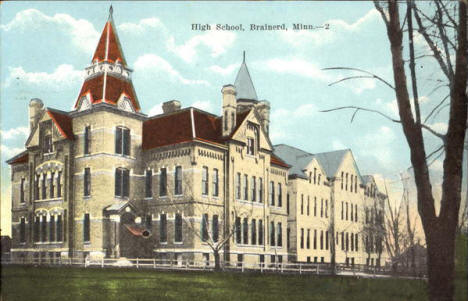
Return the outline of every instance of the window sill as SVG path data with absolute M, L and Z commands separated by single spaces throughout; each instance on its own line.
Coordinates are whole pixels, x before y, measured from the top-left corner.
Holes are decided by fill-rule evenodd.
M 183 242 L 174 242 L 174 245 L 183 245 Z
M 168 244 L 167 241 L 165 242 L 161 242 L 158 244 L 163 245 L 167 245 Z
M 152 197 L 145 197 L 144 200 L 151 200 L 154 198 Z

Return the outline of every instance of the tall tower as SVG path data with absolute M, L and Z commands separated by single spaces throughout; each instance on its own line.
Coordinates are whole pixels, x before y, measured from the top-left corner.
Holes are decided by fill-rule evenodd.
M 254 85 L 247 67 L 245 51 L 243 53 L 243 60 L 235 81 L 235 86 L 237 93 L 236 97 L 237 103 L 237 110 L 242 111 L 253 107 L 256 111 L 260 119 L 261 124 L 264 131 L 268 134 L 269 130 L 270 116 L 270 104 L 268 101 L 264 100 L 259 101 L 257 95 Z
M 85 79 L 81 90 L 75 104 L 75 109 L 80 111 L 89 109 L 94 105 L 101 103 L 116 105 L 119 109 L 130 112 L 140 112 L 140 107 L 131 79 L 132 70 L 128 68 L 116 30 L 113 19 L 113 10 L 111 5 L 109 12 L 109 16 L 103 30 L 96 49 L 92 58 L 91 65 L 85 68 Z
M 232 85 L 225 85 L 222 89 L 223 104 L 222 111 L 222 132 L 223 136 L 229 136 L 232 132 L 235 127 L 236 123 L 236 113 L 237 109 L 236 96 L 236 88 Z

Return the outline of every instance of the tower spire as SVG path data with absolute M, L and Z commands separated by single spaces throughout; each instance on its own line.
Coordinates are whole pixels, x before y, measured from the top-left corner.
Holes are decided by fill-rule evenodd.
M 109 15 L 108 20 L 112 20 L 113 18 L 113 10 L 112 3 L 109 8 Z
M 246 60 L 246 54 L 244 49 L 243 54 L 243 59 L 242 63 L 235 80 L 236 94 L 237 99 L 240 100 L 240 99 L 250 101 L 257 101 L 258 99 L 252 80 L 247 67 Z
M 243 63 L 245 63 L 246 52 L 244 49 L 243 54 Z

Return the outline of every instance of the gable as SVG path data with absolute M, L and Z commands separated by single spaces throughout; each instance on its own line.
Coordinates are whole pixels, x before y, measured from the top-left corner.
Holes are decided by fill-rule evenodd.
M 50 132 L 52 135 L 52 140 L 55 141 L 64 139 L 68 139 L 73 140 L 74 136 L 72 130 L 71 118 L 64 112 L 62 112 L 48 108 L 47 108 L 39 119 L 37 126 L 33 130 L 26 142 L 26 148 L 30 147 L 39 146 L 40 140 L 41 124 L 43 129 L 45 123 L 50 122 L 51 126 Z
M 239 123 L 239 120 L 237 120 L 237 126 L 232 135 L 232 139 L 245 143 L 246 143 L 247 137 L 253 133 L 249 133 L 249 126 L 248 128 L 249 123 L 254 124 L 258 130 L 259 148 L 269 151 L 273 151 L 273 147 L 270 140 L 268 136 L 264 131 L 261 125 L 259 117 L 256 113 L 254 109 L 245 112 L 247 112 L 244 119 Z M 242 117 L 242 113 L 238 113 L 236 118 Z

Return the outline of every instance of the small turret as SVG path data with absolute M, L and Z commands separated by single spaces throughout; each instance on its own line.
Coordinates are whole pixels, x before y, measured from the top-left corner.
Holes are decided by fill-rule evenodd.
M 35 128 L 44 110 L 44 106 L 43 101 L 37 98 L 34 98 L 30 100 L 29 107 L 29 116 L 30 128 L 30 132 Z
M 236 110 L 237 106 L 236 95 L 236 90 L 234 86 L 229 84 L 224 86 L 221 91 L 223 99 L 223 105 L 222 109 L 223 113 L 222 118 L 222 132 L 223 136 L 229 136 L 233 131 L 236 124 Z

